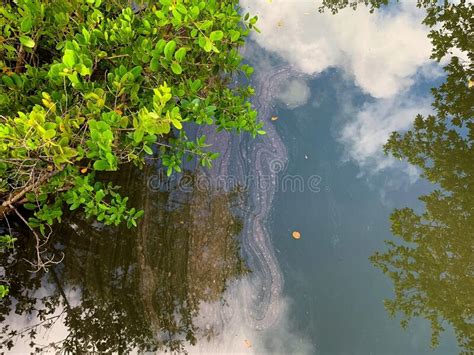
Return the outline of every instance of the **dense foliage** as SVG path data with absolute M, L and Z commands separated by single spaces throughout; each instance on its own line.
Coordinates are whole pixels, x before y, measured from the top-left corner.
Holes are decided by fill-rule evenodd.
M 436 347 L 445 320 L 453 327 L 463 354 L 474 354 L 474 140 L 474 3 L 463 0 L 454 3 L 425 0 L 418 0 L 418 6 L 426 8 L 425 24 L 432 28 L 429 35 L 433 45 L 432 57 L 438 61 L 447 56 L 452 58 L 445 67 L 446 80 L 441 86 L 432 90 L 434 114 L 425 116 L 419 115 L 415 118 L 412 129 L 404 133 L 394 132 L 385 146 L 385 151 L 400 159 L 404 159 L 420 168 L 422 175 L 435 185 L 434 191 L 419 198 L 425 205 L 424 213 L 417 213 L 411 208 L 396 209 L 391 216 L 393 234 L 401 238 L 401 242 L 387 241 L 388 251 L 375 254 L 370 260 L 390 276 L 395 286 L 395 299 L 386 301 L 386 307 L 391 315 L 403 314 L 402 325 L 406 326 L 412 317 L 421 316 L 429 320 L 432 327 L 432 345 Z M 346 5 L 357 6 L 358 2 L 371 5 L 373 9 L 388 2 L 383 0 L 343 1 L 326 0 L 325 4 L 335 12 Z
M 244 85 L 229 85 L 239 73 L 250 75 L 253 69 L 242 63 L 238 49 L 258 19 L 239 13 L 238 0 L 165 0 L 140 2 L 89 0 L 18 0 L 4 2 L 0 7 L 0 173 L 0 219 L 14 215 L 28 225 L 37 241 L 36 269 L 44 267 L 49 260 L 42 257 L 40 246 L 48 239 L 53 222 L 60 221 L 65 206 L 72 210 L 82 208 L 88 217 L 93 217 L 107 225 L 117 225 L 125 221 L 129 227 L 136 225 L 143 212 L 127 206 L 127 197 L 118 192 L 118 187 L 108 182 L 105 175 L 98 181 L 96 171 L 116 171 L 124 162 L 142 167 L 147 155 L 162 162 L 169 174 L 179 170 L 183 158 L 197 157 L 204 167 L 219 155 L 207 150 L 206 136 L 195 137 L 195 125 L 213 125 L 218 129 L 250 132 L 254 135 L 263 133 L 256 113 L 247 100 L 254 90 Z M 11 234 L 3 236 L 3 247 L 8 247 L 14 240 Z

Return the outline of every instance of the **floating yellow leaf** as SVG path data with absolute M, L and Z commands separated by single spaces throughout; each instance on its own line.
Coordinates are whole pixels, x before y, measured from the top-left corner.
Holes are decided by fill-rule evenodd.
M 85 168 L 83 168 L 79 171 L 83 174 L 87 173 L 88 170 L 86 166 Z
M 300 239 L 301 237 L 301 233 L 297 231 L 293 231 L 292 233 L 292 237 L 295 239 Z
M 470 88 L 474 87 L 474 80 L 469 80 L 468 84 L 468 88 Z
M 275 121 L 278 120 L 278 116 L 272 116 L 271 119 L 271 121 Z

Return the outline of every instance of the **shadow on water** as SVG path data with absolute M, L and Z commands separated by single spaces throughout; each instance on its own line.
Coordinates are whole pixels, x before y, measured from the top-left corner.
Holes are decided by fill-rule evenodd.
M 11 285 L 10 297 L 1 302 L 0 315 L 3 325 L 1 340 L 3 349 L 25 351 L 54 349 L 76 353 L 91 351 L 124 353 L 133 350 L 153 351 L 160 350 L 182 351 L 187 344 L 195 344 L 200 337 L 210 339 L 217 331 L 211 323 L 201 329 L 193 323 L 201 303 L 225 302 L 223 295 L 228 283 L 249 272 L 240 256 L 239 234 L 242 228 L 242 223 L 234 208 L 240 192 L 227 192 L 194 188 L 197 173 L 185 172 L 181 177 L 187 181 L 186 190 L 179 185 L 161 185 L 161 189 L 151 189 L 148 185 L 149 179 L 157 170 L 151 164 L 142 172 L 132 168 L 124 168 L 117 183 L 128 188 L 126 193 L 133 198 L 132 205 L 147 211 L 137 229 L 110 227 L 85 219 L 78 212 L 68 216 L 55 232 L 55 245 L 50 248 L 54 254 L 64 253 L 64 261 L 46 272 L 28 273 L 29 265 L 21 259 L 32 255 L 32 245 L 16 245 L 15 255 L 3 260 L 8 278 L 18 281 Z
M 203 129 L 213 150 L 222 154 L 210 170 L 184 173 L 185 186 L 177 186 L 174 176 L 170 184 L 157 183 L 158 170 L 152 163 L 141 172 L 127 168 L 117 174 L 115 183 L 124 187 L 123 195 L 132 197 L 131 205 L 146 211 L 138 229 L 110 228 L 89 220 L 82 220 L 80 213 L 66 217 L 55 232 L 53 251 L 59 259 L 64 252 L 64 261 L 47 273 L 28 273 L 28 264 L 20 260 L 33 256 L 32 246 L 17 244 L 6 268 L 7 279 L 19 281 L 11 286 L 10 297 L 0 306 L 0 318 L 5 327 L 0 340 L 8 348 L 25 352 L 55 342 L 58 348 L 72 352 L 148 350 L 192 351 L 206 354 L 212 351 L 226 352 L 255 351 L 259 353 L 288 350 L 300 345 L 287 341 L 293 337 L 286 321 L 287 302 L 282 296 L 283 279 L 266 224 L 277 188 L 278 178 L 287 164 L 286 148 L 273 127 L 268 124 L 266 134 L 250 141 L 248 136 L 233 136 L 226 132 L 215 132 L 210 126 Z M 275 88 L 289 76 L 292 68 L 280 67 L 273 70 L 255 82 L 256 92 L 254 105 L 263 121 L 270 122 Z M 207 184 L 198 184 L 201 177 Z

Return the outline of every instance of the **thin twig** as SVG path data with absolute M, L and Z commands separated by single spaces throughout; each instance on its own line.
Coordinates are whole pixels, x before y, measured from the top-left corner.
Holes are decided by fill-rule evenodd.
M 44 183 L 44 182 L 60 172 L 62 170 L 56 170 L 52 172 L 47 174 L 46 174 L 39 178 L 36 182 L 32 183 L 24 188 L 19 192 L 13 196 L 4 201 L 0 207 L 0 215 L 4 215 L 7 211 L 13 207 L 13 205 L 29 192 L 35 189 Z

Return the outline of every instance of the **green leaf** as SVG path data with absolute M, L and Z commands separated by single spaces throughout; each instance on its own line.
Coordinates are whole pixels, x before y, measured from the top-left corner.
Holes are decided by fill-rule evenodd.
M 147 154 L 152 155 L 153 153 L 152 149 L 147 145 L 145 145 L 144 144 L 143 149 Z
M 171 68 L 174 73 L 178 75 L 182 73 L 182 67 L 176 62 L 172 62 L 171 64 Z
M 200 35 L 198 42 L 200 47 L 203 48 L 205 47 L 206 43 L 206 38 Z
M 90 33 L 86 28 L 82 28 L 82 33 L 87 44 L 88 43 L 90 42 Z
M 200 11 L 198 6 L 193 6 L 190 10 L 191 17 L 194 19 L 196 19 L 199 15 Z
M 79 74 L 82 76 L 91 75 L 92 73 L 91 69 L 86 66 L 83 64 L 79 64 L 77 69 L 78 69 Z
M 15 83 L 15 84 L 18 88 L 22 88 L 23 86 L 23 82 L 22 78 L 17 74 L 15 72 L 12 76 L 13 80 Z
M 236 42 L 240 37 L 240 33 L 239 31 L 231 30 L 228 32 L 230 33 L 230 37 L 232 42 Z
M 173 17 L 177 22 L 177 24 L 180 24 L 182 21 L 182 16 L 180 12 L 175 9 L 172 10 Z
M 102 171 L 109 169 L 110 167 L 108 162 L 104 160 L 98 160 L 94 162 L 93 167 L 95 170 Z
M 206 135 L 202 135 L 201 137 L 197 139 L 197 142 L 199 146 L 204 146 L 206 138 Z
M 53 138 L 56 134 L 56 131 L 53 129 L 49 129 L 47 130 L 46 130 L 44 134 L 44 138 L 49 139 Z
M 76 63 L 76 55 L 74 51 L 69 49 L 66 49 L 64 53 L 62 61 L 68 68 L 72 68 Z
M 192 91 L 196 92 L 197 91 L 199 90 L 202 84 L 202 83 L 200 79 L 196 79 L 196 80 L 192 82 L 190 86 L 191 86 Z
M 177 61 L 180 62 L 184 59 L 185 56 L 187 51 L 186 48 L 182 47 L 175 52 L 174 56 Z
M 176 119 L 172 119 L 171 121 L 174 127 L 176 127 L 178 129 L 182 129 L 182 125 L 180 121 Z
M 138 128 L 140 129 L 135 130 L 133 134 L 134 142 L 138 144 L 139 143 L 143 140 L 144 132 L 142 128 Z
M 187 14 L 187 10 L 186 6 L 180 3 L 179 2 L 176 6 L 176 8 L 181 14 L 185 15 Z
M 32 27 L 33 22 L 31 17 L 25 17 L 21 23 L 20 28 L 23 33 L 26 33 L 30 31 Z
M 7 296 L 9 292 L 9 288 L 8 285 L 0 285 L 0 298 L 3 298 Z
M 158 71 L 160 64 L 158 59 L 154 57 L 154 59 L 153 57 L 150 63 L 150 69 L 155 72 Z
M 102 189 L 101 189 L 97 191 L 96 194 L 95 198 L 96 202 L 100 202 L 104 198 L 106 194 L 105 193 Z
M 35 42 L 28 36 L 23 35 L 19 37 L 20 43 L 26 47 L 31 48 L 33 48 L 35 46 Z
M 156 44 L 155 47 L 156 52 L 157 50 L 157 54 L 161 54 L 163 52 L 164 48 L 166 45 L 166 41 L 164 39 L 160 39 Z
M 164 52 L 166 59 L 171 60 L 176 48 L 176 42 L 173 40 L 172 40 L 168 42 L 164 48 Z
M 214 41 L 220 41 L 223 37 L 224 35 L 222 31 L 218 30 L 219 31 L 215 31 L 211 32 L 210 37 L 211 40 Z
M 212 49 L 213 45 L 210 39 L 208 38 L 206 38 L 205 43 L 203 48 L 206 52 L 210 52 Z
M 131 71 L 130 69 L 130 73 L 132 73 L 135 79 L 139 77 L 142 71 L 142 67 L 140 66 L 135 66 Z
M 198 42 L 200 47 L 204 49 L 206 52 L 210 52 L 212 49 L 213 45 L 210 39 L 206 37 L 200 36 Z
M 25 208 L 29 210 L 33 210 L 37 209 L 38 206 L 32 203 L 26 203 L 22 206 Z
M 213 23 L 213 22 L 214 21 L 208 20 L 199 25 L 199 28 L 202 30 L 207 30 L 207 29 L 212 27 Z
M 9 76 L 4 75 L 1 77 L 3 82 L 6 86 L 11 87 L 15 86 L 15 83 L 12 81 L 14 80 L 9 77 Z

